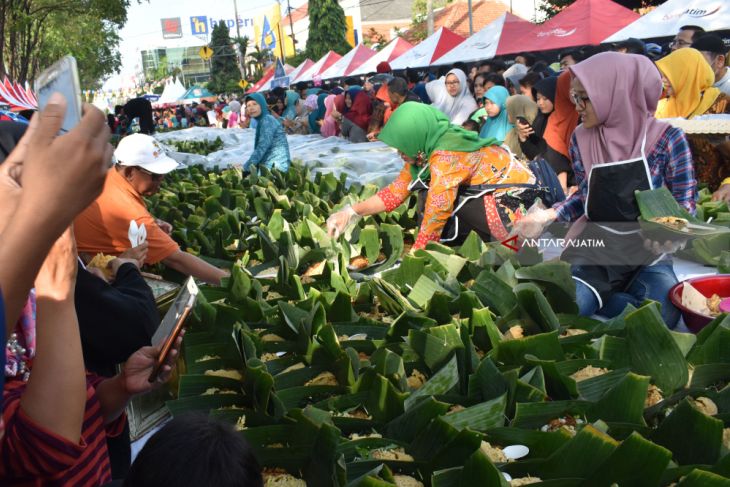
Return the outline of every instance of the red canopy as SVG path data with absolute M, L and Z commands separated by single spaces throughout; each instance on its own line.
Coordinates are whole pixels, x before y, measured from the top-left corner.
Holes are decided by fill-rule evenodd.
M 509 37 L 503 32 L 497 55 L 521 52 L 542 51 L 585 45 L 597 45 L 612 34 L 638 19 L 640 15 L 610 0 L 578 0 L 541 25 L 531 26 L 528 32 L 513 32 Z M 525 25 L 511 24 L 517 30 L 524 29 Z
M 265 71 L 263 77 L 250 88 L 246 93 L 252 93 L 256 92 L 266 83 L 274 76 L 275 64 L 274 64 Z

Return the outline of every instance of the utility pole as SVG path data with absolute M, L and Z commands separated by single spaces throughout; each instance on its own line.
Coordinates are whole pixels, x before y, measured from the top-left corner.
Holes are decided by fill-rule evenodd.
M 427 0 L 427 33 L 430 37 L 434 32 L 433 4 L 433 0 Z
M 292 17 L 292 8 L 291 8 L 289 0 L 287 0 L 287 10 L 290 23 L 291 35 L 292 41 L 294 48 L 294 52 L 296 55 L 296 43 Z
M 237 34 L 236 45 L 236 49 L 238 64 L 239 71 L 241 76 L 241 79 L 245 79 L 245 70 L 243 62 L 243 58 L 241 50 L 240 41 L 241 37 L 240 32 L 240 27 L 238 15 L 237 4 L 237 0 L 233 0 L 236 29 Z
M 472 0 L 468 0 L 468 7 L 469 27 L 469 31 L 470 37 L 473 33 L 473 25 L 472 4 Z

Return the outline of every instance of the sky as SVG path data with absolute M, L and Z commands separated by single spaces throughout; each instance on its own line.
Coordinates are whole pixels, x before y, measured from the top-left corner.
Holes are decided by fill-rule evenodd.
M 193 17 L 205 16 L 210 24 L 210 19 L 234 21 L 234 0 L 142 0 L 140 4 L 134 0 L 130 5 L 127 22 L 120 32 L 121 41 L 119 47 L 122 58 L 122 66 L 119 74 L 111 77 L 104 84 L 104 90 L 116 90 L 132 83 L 134 74 L 141 69 L 141 50 L 163 47 L 181 47 L 205 44 L 205 36 L 197 37 L 192 35 Z M 253 36 L 253 20 L 277 3 L 273 0 L 237 0 L 238 14 L 244 24 L 241 28 L 241 35 Z M 179 18 L 182 29 L 183 37 L 178 39 L 163 39 L 161 18 Z M 290 0 L 293 9 L 299 6 L 307 0 Z

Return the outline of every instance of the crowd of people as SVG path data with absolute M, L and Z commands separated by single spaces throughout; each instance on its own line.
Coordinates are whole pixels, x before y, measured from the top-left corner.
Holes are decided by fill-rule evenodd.
M 681 206 L 694 214 L 699 183 L 709 186 L 715 198 L 730 201 L 730 144 L 725 136 L 687 134 L 663 120 L 729 112 L 730 80 L 726 47 L 721 38 L 690 25 L 679 30 L 667 53 L 633 38 L 605 52 L 573 51 L 562 53 L 553 66 L 526 53 L 509 62 L 492 60 L 469 66 L 460 63 L 434 72 L 409 70 L 399 76 L 384 62 L 368 77 L 312 86 L 306 84 L 209 103 L 154 111 L 147 99 L 133 99 L 106 118 L 98 109 L 86 104 L 81 122 L 67 134 L 58 136 L 66 101 L 58 95 L 27 125 L 0 121 L 0 229 L 0 309 L 6 337 L 0 429 L 0 477 L 3 485 L 25 486 L 176 485 L 262 485 L 260 469 L 246 442 L 229 427 L 200 416 L 173 420 L 153 437 L 131 466 L 129 435 L 124 409 L 131 398 L 159 387 L 170 378 L 182 337 L 178 341 L 155 382 L 148 380 L 161 349 L 149 345 L 160 320 L 154 297 L 141 272 L 143 265 L 160 263 L 210 284 L 219 284 L 228 273 L 181 249 L 171 236 L 172 226 L 150 214 L 143 198 L 159 191 L 165 175 L 179 166 L 150 134 L 157 129 L 196 125 L 255 129 L 255 147 L 243 171 L 262 166 L 286 171 L 291 162 L 287 134 L 318 134 L 359 143 L 378 140 L 397 150 L 405 165 L 394 181 L 369 198 L 330 215 L 327 232 L 337 238 L 358 218 L 398 208 L 412 192 L 418 193 L 420 230 L 412 249 L 424 248 L 431 240 L 458 245 L 472 230 L 485 240 L 538 236 L 555 221 L 571 223 L 568 236 L 607 240 L 610 249 L 601 254 L 574 247 L 563 253 L 576 281 L 576 300 L 581 314 L 611 317 L 650 298 L 660 303 L 666 325 L 674 328 L 680 316 L 666 296 L 676 280 L 670 257 L 685 241 L 652 242 L 635 230 L 625 231 L 639 216 L 633 191 L 666 186 Z M 99 252 L 113 257 L 103 270 L 88 265 Z M 133 242 L 130 228 L 145 228 L 144 242 Z M 114 132 L 123 137 L 115 151 L 108 141 Z M 139 124 L 139 134 L 127 135 L 132 124 Z

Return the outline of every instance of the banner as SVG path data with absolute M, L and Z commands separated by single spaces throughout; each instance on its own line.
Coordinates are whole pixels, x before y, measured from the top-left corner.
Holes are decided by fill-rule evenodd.
M 287 35 L 286 26 L 282 21 L 281 16 L 280 6 L 276 3 L 268 12 L 264 14 L 261 21 L 255 23 L 256 43 L 260 49 L 269 49 L 278 58 L 287 58 L 295 55 L 295 51 L 292 39 Z M 260 29 L 259 25 L 263 26 Z

